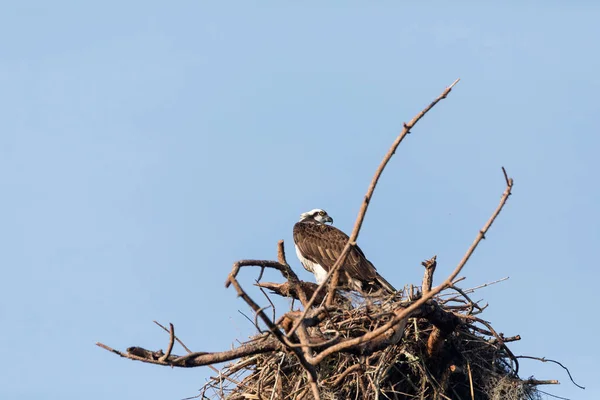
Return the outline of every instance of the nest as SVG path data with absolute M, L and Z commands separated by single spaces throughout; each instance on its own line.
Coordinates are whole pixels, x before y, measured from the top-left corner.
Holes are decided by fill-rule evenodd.
M 404 324 L 399 334 L 378 345 L 330 355 L 316 366 L 321 399 L 523 399 L 538 399 L 537 382 L 531 379 L 524 380 L 518 377 L 518 362 L 506 344 L 521 337 L 506 338 L 495 331 L 488 323 L 477 316 L 485 309 L 469 300 L 467 295 L 448 290 L 431 300 Z M 313 399 L 305 368 L 294 354 L 284 349 L 242 358 L 222 369 L 217 377 L 212 378 L 202 390 L 202 396 L 232 400 L 255 399 Z M 320 338 L 323 343 L 362 336 L 389 321 L 393 311 L 406 307 L 419 297 L 419 291 L 414 297 L 409 289 L 381 301 L 367 299 L 357 306 L 348 303 L 333 308 L 323 320 L 307 330 L 311 338 Z M 247 344 L 271 340 L 271 334 L 265 333 L 252 338 Z

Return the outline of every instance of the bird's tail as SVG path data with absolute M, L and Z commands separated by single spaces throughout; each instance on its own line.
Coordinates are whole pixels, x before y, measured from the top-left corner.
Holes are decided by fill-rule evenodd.
M 377 279 L 377 281 L 382 287 L 383 288 L 390 293 L 395 293 L 396 291 L 396 289 L 387 281 L 379 274 L 377 273 L 376 281 Z

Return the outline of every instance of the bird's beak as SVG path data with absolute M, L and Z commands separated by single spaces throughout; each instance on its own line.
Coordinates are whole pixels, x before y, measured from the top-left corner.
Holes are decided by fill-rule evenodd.
M 332 224 L 333 224 L 333 220 L 330 216 L 326 216 L 328 217 L 325 219 L 326 224 L 328 222 Z

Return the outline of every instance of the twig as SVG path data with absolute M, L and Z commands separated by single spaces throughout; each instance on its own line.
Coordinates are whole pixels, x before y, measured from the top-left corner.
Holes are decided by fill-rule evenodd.
M 332 387 L 336 387 L 350 374 L 363 368 L 361 364 L 354 364 L 346 369 L 345 371 L 340 374 L 332 384 Z
M 176 336 L 175 335 L 175 339 L 188 353 L 192 353 L 192 351 Z M 161 324 L 155 320 L 153 322 L 164 330 L 168 333 L 170 333 L 170 331 L 165 327 Z
M 480 323 L 487 327 L 498 343 L 506 352 L 508 356 L 515 364 L 514 373 L 518 375 L 519 369 L 519 363 L 517 358 L 508 347 L 505 343 L 501 335 L 497 333 L 490 323 L 484 320 L 474 316 L 470 315 L 462 315 L 463 318 L 472 320 Z
M 453 88 L 461 79 L 456 79 L 453 83 L 444 90 L 440 96 L 439 96 L 412 119 L 409 123 L 405 123 L 403 129 L 390 148 L 376 171 L 369 186 L 360 209 L 351 234 L 344 248 L 340 254 L 336 262 L 329 271 L 325 280 L 319 286 L 305 308 L 303 316 L 300 319 L 292 328 L 288 335 L 292 335 L 298 327 L 320 292 L 324 289 L 334 273 L 343 265 L 351 249 L 356 243 L 364 219 L 370 202 L 379 179 L 388 163 L 405 137 L 409 134 L 410 130 L 418 123 L 420 119 L 440 101 L 446 98 Z
M 264 332 L 260 329 L 258 322 L 259 313 L 269 308 L 271 308 L 271 306 L 264 306 L 266 307 L 261 307 L 258 312 L 255 312 L 254 320 L 254 324 L 257 328 L 260 334 Z
M 292 287 L 296 292 L 302 304 L 305 309 L 308 302 L 306 294 L 303 286 L 297 275 L 293 271 L 287 262 L 285 253 L 284 242 L 283 240 L 278 240 L 278 259 L 279 263 L 286 266 L 289 270 L 287 279 L 290 283 Z
M 470 365 L 470 364 L 467 360 L 467 366 L 468 374 L 469 378 L 470 390 L 471 399 L 473 400 L 475 399 L 474 392 L 472 376 Z
M 507 277 L 502 278 L 495 281 L 490 282 L 480 285 L 467 289 L 463 289 L 464 293 L 470 294 L 474 292 L 475 290 L 479 289 L 498 283 L 502 282 L 509 279 L 508 275 Z M 450 296 L 453 294 L 451 293 L 448 293 L 444 294 L 439 295 L 441 296 Z M 454 280 L 453 285 L 455 285 L 460 281 L 458 280 Z M 464 276 L 463 278 L 459 280 L 464 280 Z
M 255 327 L 259 333 L 264 333 L 261 329 L 256 323 L 255 321 L 254 321 L 248 316 L 243 312 L 241 310 L 237 310 L 239 314 L 240 314 L 248 321 L 255 326 Z
M 312 295 L 318 286 L 316 283 L 310 282 L 300 281 L 298 285 L 294 287 L 289 281 L 287 281 L 283 283 L 265 282 L 260 282 L 257 286 L 271 290 L 272 292 L 281 296 L 287 297 L 291 297 L 293 299 L 300 299 L 300 294 L 297 289 L 301 287 L 305 295 Z M 319 296 L 316 303 L 320 303 L 325 297 Z
M 230 274 L 229 282 L 233 285 L 237 292 L 238 296 L 242 298 L 255 312 L 263 321 L 268 328 L 271 333 L 280 341 L 281 341 L 285 346 L 288 342 L 282 333 L 272 320 L 264 313 L 262 308 L 242 289 L 237 280 L 237 279 Z
M 481 311 L 482 309 L 477 303 L 472 301 L 468 295 L 461 289 L 454 285 L 451 285 L 450 288 L 451 288 L 462 295 L 469 303 L 470 309 L 468 313 L 469 314 L 471 314 L 473 310 L 473 306 L 474 307 Z
M 276 261 L 264 260 L 255 260 L 250 259 L 246 260 L 241 260 L 234 263 L 232 270 L 229 275 L 225 283 L 225 287 L 228 288 L 231 284 L 231 277 L 235 278 L 238 274 L 240 269 L 243 267 L 252 266 L 256 266 L 275 269 L 279 271 L 283 274 L 286 279 L 288 278 L 287 273 L 290 272 L 286 270 L 286 266 Z
M 541 393 L 551 397 L 554 398 L 562 400 L 572 400 L 569 398 L 563 397 L 552 394 L 541 390 L 537 388 L 536 389 L 537 391 Z
M 466 277 L 464 276 L 462 277 L 460 277 L 456 279 L 451 283 L 454 285 L 455 285 L 460 282 L 466 279 Z
M 521 340 L 521 336 L 519 335 L 514 335 L 516 336 L 506 337 L 502 337 L 503 342 L 505 343 L 510 342 L 517 341 Z M 496 340 L 494 339 L 496 338 L 492 339 L 492 343 Z
M 471 288 L 465 290 L 466 293 L 471 293 L 478 289 L 486 287 L 497 283 L 502 282 L 509 279 L 510 277 L 507 276 L 507 277 L 502 278 L 495 281 L 490 282 Z
M 536 385 L 534 386 L 541 385 L 555 384 L 559 384 L 561 383 L 557 380 L 540 380 L 532 379 L 528 379 L 522 382 L 525 384 L 534 385 Z
M 438 255 L 434 255 L 431 259 L 423 261 L 421 264 L 425 267 L 425 272 L 422 285 L 422 290 L 423 294 L 428 293 L 431 289 L 433 281 L 433 275 L 435 271 L 437 264 L 436 260 Z
M 515 358 L 519 358 L 537 360 L 543 362 L 551 362 L 556 364 L 563 368 L 567 373 L 570 379 L 573 384 L 581 389 L 585 389 L 586 388 L 576 383 L 573 378 L 569 370 L 569 369 L 559 362 L 551 359 L 548 359 L 544 357 L 522 356 L 518 356 Z
M 177 342 L 186 350 L 188 354 L 192 353 L 192 351 L 175 335 L 174 337 Z M 160 327 L 165 331 L 170 334 L 170 330 L 155 320 L 153 322 Z M 207 366 L 212 370 L 217 373 L 221 374 L 221 371 L 220 371 L 212 365 L 209 364 L 205 366 Z M 241 383 L 225 375 L 224 376 L 224 377 L 232 382 L 237 385 Z
M 329 287 L 325 305 L 326 307 L 330 307 L 333 303 L 339 280 L 340 268 L 337 268 L 333 273 Z
M 170 327 L 170 339 L 167 351 L 163 356 L 159 358 L 159 361 L 163 361 L 163 362 L 169 358 L 171 354 L 175 340 L 174 325 L 171 323 L 169 323 Z
M 274 304 L 268 295 L 262 287 L 260 287 L 260 282 L 256 281 L 256 285 L 269 303 L 272 310 L 272 320 L 275 321 L 276 317 L 276 308 Z
M 274 339 L 259 341 L 254 341 L 230 350 L 219 352 L 195 352 L 182 356 L 171 355 L 168 360 L 162 361 L 158 361 L 162 353 L 149 351 L 138 347 L 130 348 L 127 353 L 121 352 L 99 342 L 96 345 L 121 357 L 153 364 L 186 368 L 198 367 L 232 360 L 253 355 L 282 350 L 282 346 L 280 342 Z M 142 356 L 137 354 L 144 354 Z

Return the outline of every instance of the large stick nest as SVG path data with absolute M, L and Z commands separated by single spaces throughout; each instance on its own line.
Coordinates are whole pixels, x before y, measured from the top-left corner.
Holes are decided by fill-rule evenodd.
M 449 290 L 425 304 L 414 317 L 409 318 L 399 336 L 377 344 L 378 349 L 368 346 L 330 355 L 316 366 L 321 399 L 410 399 L 414 398 L 489 399 L 539 399 L 535 386 L 541 382 L 531 379 L 523 380 L 518 377 L 518 362 L 505 343 L 520 337 L 505 338 L 495 332 L 487 322 L 477 317 L 484 309 L 454 290 Z M 214 398 L 233 399 L 295 399 L 312 398 L 305 369 L 293 354 L 284 350 L 275 350 L 268 353 L 245 357 L 227 366 L 203 388 L 203 396 L 210 395 Z M 402 292 L 379 301 L 365 299 L 360 305 L 338 304 L 328 312 L 328 317 L 307 330 L 314 343 L 317 337 L 323 342 L 359 337 L 390 321 L 392 310 L 404 308 L 421 295 L 417 292 L 413 297 L 408 288 Z M 269 333 L 255 336 L 249 343 L 273 340 Z M 269 288 L 274 284 L 263 284 Z

